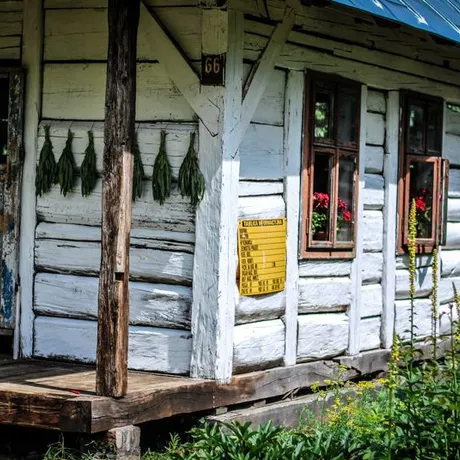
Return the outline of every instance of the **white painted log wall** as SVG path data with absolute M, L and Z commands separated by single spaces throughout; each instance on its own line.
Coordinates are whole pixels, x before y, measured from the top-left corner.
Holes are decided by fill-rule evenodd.
M 130 369 L 165 372 L 177 374 L 185 374 L 189 372 L 192 339 L 190 331 L 136 326 L 129 326 L 129 340 L 128 363 Z M 35 320 L 34 337 L 34 355 L 38 357 L 57 358 L 92 363 L 96 360 L 97 322 L 73 319 L 38 316 Z
M 23 26 L 23 4 L 21 0 L 15 1 L 3 2 L 3 5 L 0 4 L 0 59 L 5 60 L 19 60 L 21 57 L 21 41 Z

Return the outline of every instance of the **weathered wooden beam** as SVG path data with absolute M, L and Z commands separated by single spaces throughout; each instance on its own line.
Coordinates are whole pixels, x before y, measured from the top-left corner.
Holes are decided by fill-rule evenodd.
M 24 0 L 23 40 L 22 62 L 27 72 L 25 99 L 24 161 L 22 190 L 19 270 L 21 282 L 20 297 L 21 310 L 19 320 L 19 326 L 16 336 L 19 340 L 14 350 L 15 357 L 19 356 L 28 357 L 32 355 L 33 341 L 33 291 L 34 263 L 34 251 L 36 216 L 35 182 L 36 168 L 36 150 L 38 135 L 38 127 L 41 110 L 43 34 L 43 21 L 44 15 L 42 2 L 34 0 Z
M 109 0 L 108 9 L 108 19 L 109 37 L 107 69 L 106 104 L 104 135 L 104 174 L 102 198 L 102 249 L 99 288 L 96 390 L 99 395 L 118 397 L 125 395 L 127 390 L 129 301 L 129 251 L 132 210 L 132 184 L 133 156 L 135 141 L 136 61 L 137 49 L 137 34 L 140 10 L 140 0 Z
M 151 9 L 146 6 L 146 1 L 142 0 L 140 21 L 142 28 L 145 32 L 142 38 L 151 46 L 155 46 L 155 54 L 158 58 L 160 63 L 165 69 L 171 79 L 209 131 L 214 135 L 218 132 L 218 128 L 219 112 L 217 107 L 201 95 L 201 85 L 200 78 L 192 68 L 180 49 L 176 45 Z

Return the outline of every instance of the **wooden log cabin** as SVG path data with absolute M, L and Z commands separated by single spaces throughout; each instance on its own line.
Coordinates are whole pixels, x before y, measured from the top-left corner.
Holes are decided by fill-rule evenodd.
M 394 331 L 405 337 L 409 319 L 409 276 L 406 252 L 409 202 L 419 199 L 416 320 L 419 337 L 431 334 L 432 248 L 438 248 L 439 312 L 445 312 L 453 299 L 452 282 L 460 282 L 460 7 L 456 0 L 430 7 L 406 0 L 394 12 L 389 2 L 258 0 L 149 0 L 141 1 L 137 53 L 136 132 L 145 174 L 142 196 L 133 203 L 130 247 L 129 376 L 127 396 L 118 400 L 96 395 L 94 368 L 97 349 L 98 288 L 101 257 L 101 207 L 108 30 L 106 0 L 9 0 L 0 2 L 0 137 L 2 144 L 2 259 L 0 331 L 15 360 L 0 365 L 0 422 L 91 433 L 183 413 L 282 396 L 330 376 L 333 361 L 349 365 L 348 378 L 384 369 Z M 285 268 L 279 291 L 255 296 L 242 285 L 237 233 L 239 221 L 286 218 Z M 36 196 L 37 163 L 45 140 L 45 127 L 49 127 L 56 162 L 64 149 L 69 129 L 73 134 L 72 150 L 78 170 L 73 191 L 64 197 L 58 184 L 46 193 Z M 178 172 L 188 151 L 190 134 L 196 133 L 195 146 L 207 190 L 197 207 L 178 191 Z M 173 189 L 163 205 L 152 198 L 152 176 L 163 130 L 166 134 L 166 151 L 172 167 Z M 88 131 L 93 132 L 98 178 L 93 192 L 83 198 L 79 171 L 88 143 Z M 449 331 L 445 314 L 438 325 L 441 335 Z M 248 286 L 257 290 L 260 283 L 250 278 Z

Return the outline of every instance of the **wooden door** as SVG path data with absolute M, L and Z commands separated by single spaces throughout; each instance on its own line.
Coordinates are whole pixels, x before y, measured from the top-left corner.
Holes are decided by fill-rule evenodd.
M 0 334 L 13 330 L 15 325 L 19 286 L 19 275 L 18 264 L 20 219 L 20 196 L 22 172 L 23 148 L 22 144 L 23 126 L 23 108 L 24 74 L 21 69 L 0 69 L 0 209 L 1 215 L 0 242 L 1 265 L 0 272 Z

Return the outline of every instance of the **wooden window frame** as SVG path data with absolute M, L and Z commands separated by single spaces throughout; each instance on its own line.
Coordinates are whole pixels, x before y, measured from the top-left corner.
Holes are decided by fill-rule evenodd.
M 306 76 L 305 83 L 304 126 L 303 160 L 301 197 L 302 201 L 301 245 L 299 253 L 301 259 L 353 259 L 356 255 L 356 237 L 358 225 L 359 160 L 360 154 L 361 114 L 361 83 L 336 76 L 309 72 Z M 330 241 L 321 241 L 313 240 L 311 229 L 313 206 L 315 157 L 318 152 L 331 155 L 333 164 L 330 170 L 331 190 L 330 195 L 331 199 L 329 221 Z M 355 158 L 355 168 L 353 178 L 353 201 L 352 205 L 353 227 L 353 239 L 349 242 L 337 242 L 336 220 L 340 161 L 344 157 Z M 333 123 L 332 128 L 334 142 L 329 139 L 315 140 L 314 133 L 314 108 L 317 82 L 321 82 L 321 86 L 325 89 L 329 88 L 333 91 L 334 97 Z M 357 97 L 356 112 L 357 125 L 355 142 L 342 142 L 337 139 L 339 114 L 338 95 L 342 88 L 353 90 Z
M 398 255 L 407 253 L 410 204 L 410 166 L 412 162 L 433 163 L 433 176 L 431 238 L 416 238 L 416 250 L 417 254 L 430 254 L 438 246 L 445 243 L 447 222 L 446 215 L 448 179 L 448 173 L 449 165 L 448 161 L 442 158 L 443 152 L 443 119 L 440 124 L 441 130 L 440 136 L 441 143 L 439 151 L 433 151 L 428 149 L 428 113 L 430 108 L 436 107 L 444 118 L 444 100 L 435 97 L 423 95 L 409 91 L 401 92 L 400 142 L 399 154 L 398 213 L 399 218 L 398 233 Z M 423 106 L 425 110 L 423 125 L 423 150 L 415 151 L 410 151 L 408 145 L 409 128 L 408 130 L 409 106 L 414 103 Z

